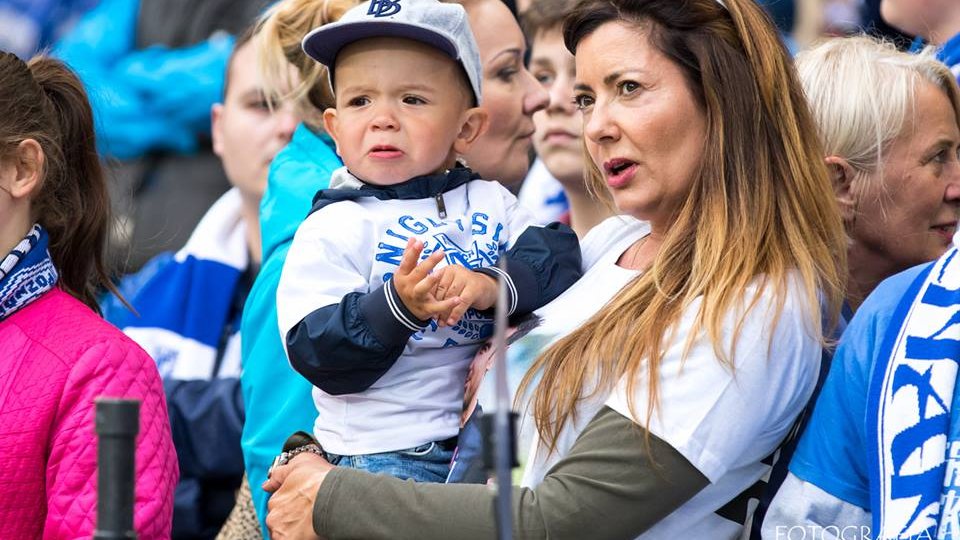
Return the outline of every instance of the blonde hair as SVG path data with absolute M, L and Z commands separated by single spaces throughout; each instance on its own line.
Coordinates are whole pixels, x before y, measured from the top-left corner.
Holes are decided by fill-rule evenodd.
M 564 27 L 565 45 L 574 52 L 578 43 L 607 22 L 618 21 L 637 27 L 637 40 L 646 39 L 682 70 L 689 89 L 706 117 L 707 129 L 701 164 L 651 266 L 622 289 L 604 308 L 537 358 L 521 382 L 518 401 L 539 377 L 532 399 L 532 411 L 540 436 L 550 451 L 554 451 L 561 429 L 576 416 L 577 405 L 586 396 L 610 390 L 616 382 L 626 377 L 630 411 L 635 412 L 636 384 L 647 379 L 647 425 L 657 407 L 662 356 L 668 339 L 672 339 L 684 310 L 700 303 L 683 350 L 686 357 L 696 338 L 708 338 L 719 361 L 732 369 L 737 336 L 751 310 L 765 293 L 773 299 L 772 326 L 776 326 L 793 282 L 800 283 L 810 335 L 822 336 L 821 297 L 828 322 L 835 322 L 842 300 L 846 266 L 843 230 L 813 122 L 789 56 L 767 16 L 753 0 L 725 0 L 726 9 L 714 0 L 584 0 L 569 14 Z M 733 341 L 724 338 L 724 323 L 734 314 Z
M 929 47 L 917 55 L 900 52 L 893 44 L 863 36 L 853 37 L 828 39 L 800 53 L 796 59 L 797 70 L 815 119 L 826 156 L 841 156 L 859 173 L 869 174 L 882 170 L 883 154 L 891 142 L 900 136 L 914 110 L 917 88 L 926 81 L 943 90 L 951 101 L 960 126 L 960 95 L 955 78 L 948 68 L 935 57 L 935 50 Z
M 337 20 L 348 10 L 358 3 L 354 0 L 282 0 L 267 10 L 258 22 L 253 40 L 255 44 L 258 67 L 261 73 L 265 94 L 272 100 L 292 100 L 305 119 L 314 126 L 320 126 L 319 113 L 333 105 L 332 91 L 329 87 L 326 68 L 305 54 L 301 46 L 302 39 L 311 30 Z M 292 80 L 289 68 L 292 64 L 299 76 L 299 82 Z

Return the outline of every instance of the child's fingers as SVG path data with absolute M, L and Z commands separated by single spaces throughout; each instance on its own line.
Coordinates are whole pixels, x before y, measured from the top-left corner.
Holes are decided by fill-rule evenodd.
M 464 315 L 466 311 L 470 306 L 469 303 L 460 299 L 461 301 L 451 309 L 449 314 L 446 320 L 447 326 L 452 326 L 456 324 Z
M 441 250 L 438 249 L 432 253 L 425 259 L 419 262 L 411 272 L 411 276 L 418 281 L 422 280 L 426 276 L 430 274 L 439 262 L 445 259 L 445 253 Z
M 448 319 L 442 315 L 451 312 L 462 302 L 458 297 L 454 297 L 441 301 L 435 301 L 427 303 L 427 307 L 430 312 L 434 314 L 434 318 L 440 326 L 444 326 L 443 322 Z
M 411 236 L 408 240 L 399 266 L 397 270 L 396 274 L 405 275 L 410 274 L 417 266 L 417 261 L 418 261 L 423 248 L 423 244 Z
M 451 297 L 456 295 L 449 295 L 450 287 L 454 280 L 454 275 L 455 273 L 452 266 L 447 266 L 430 275 L 439 275 L 439 279 L 437 282 L 433 291 L 432 290 L 434 297 L 438 300 L 444 300 L 449 296 Z
M 433 273 L 427 275 L 413 286 L 413 293 L 416 298 L 427 299 L 434 290 L 441 278 L 440 273 Z

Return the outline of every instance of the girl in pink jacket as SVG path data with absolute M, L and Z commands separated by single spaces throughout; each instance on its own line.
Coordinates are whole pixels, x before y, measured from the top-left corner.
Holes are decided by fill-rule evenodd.
M 178 474 L 161 381 L 153 360 L 132 341 L 99 317 L 94 297 L 96 287 L 111 287 L 102 261 L 109 223 L 109 202 L 105 180 L 96 153 L 91 110 L 79 80 L 60 61 L 38 57 L 27 64 L 11 54 L 0 52 L 0 538 L 90 538 L 94 532 L 97 502 L 94 398 L 101 396 L 140 399 L 140 431 L 136 441 L 136 471 L 135 526 L 140 540 L 169 538 L 174 490 Z

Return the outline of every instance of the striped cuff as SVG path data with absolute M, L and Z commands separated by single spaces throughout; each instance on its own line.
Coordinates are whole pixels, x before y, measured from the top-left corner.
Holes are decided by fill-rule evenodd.
M 518 300 L 518 295 L 516 286 L 511 276 L 496 266 L 488 266 L 473 270 L 488 276 L 499 282 L 501 279 L 506 283 L 507 289 L 507 301 L 508 305 L 507 316 L 511 315 L 516 311 Z
M 419 319 L 404 305 L 395 288 L 392 278 L 384 283 L 383 288 L 388 306 L 392 315 L 396 318 L 396 320 L 414 332 L 422 330 L 428 325 L 429 321 L 424 321 Z
M 409 339 L 412 333 L 423 330 L 430 322 L 417 319 L 405 306 L 394 289 L 392 281 L 387 281 L 379 288 L 361 296 L 359 303 L 359 309 L 369 328 L 379 342 L 385 346 L 397 345 Z

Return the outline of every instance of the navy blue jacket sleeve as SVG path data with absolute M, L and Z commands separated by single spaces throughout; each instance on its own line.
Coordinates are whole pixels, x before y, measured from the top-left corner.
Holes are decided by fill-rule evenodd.
M 508 291 L 508 301 L 512 304 L 508 310 L 508 315 L 525 315 L 547 304 L 563 292 L 579 279 L 582 274 L 581 263 L 581 253 L 577 236 L 568 226 L 558 223 L 553 223 L 545 227 L 530 226 L 517 239 L 513 246 L 504 255 L 506 262 L 506 276 L 496 267 L 486 267 L 476 270 L 494 278 L 506 277 Z
M 419 320 L 404 306 L 394 288 L 391 280 L 370 293 L 349 293 L 337 304 L 329 305 L 313 311 L 291 329 L 286 336 L 287 351 L 292 366 L 315 386 L 332 396 L 361 392 L 367 389 L 386 373 L 400 356 L 413 333 L 426 327 L 428 321 Z
M 164 385 L 170 419 L 172 435 L 177 452 L 181 478 L 238 480 L 244 474 L 244 465 L 240 442 L 244 413 L 239 378 L 218 378 L 210 380 L 193 380 L 165 379 Z

